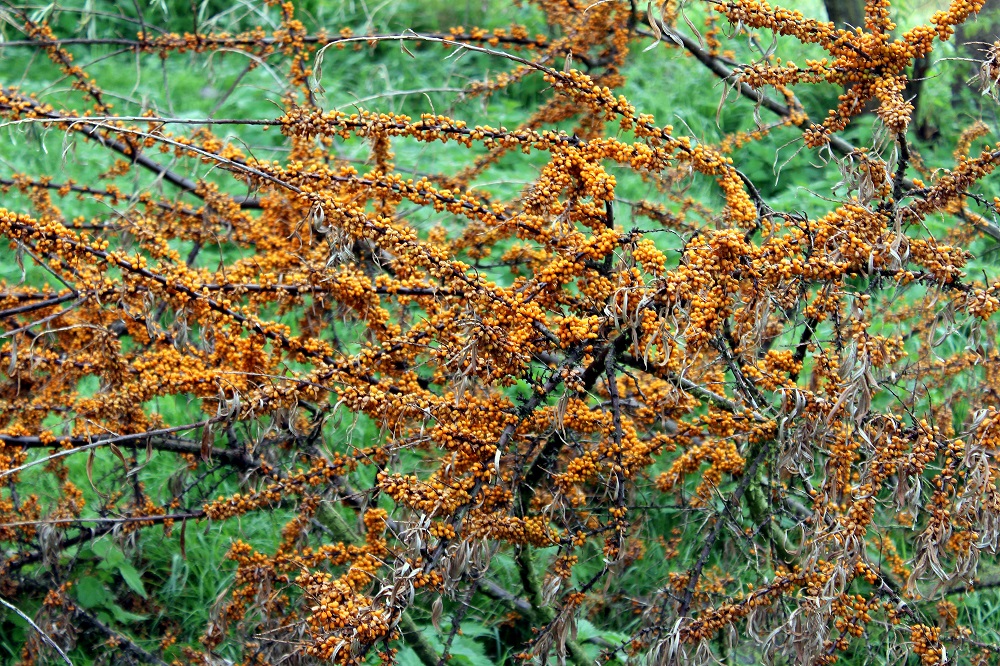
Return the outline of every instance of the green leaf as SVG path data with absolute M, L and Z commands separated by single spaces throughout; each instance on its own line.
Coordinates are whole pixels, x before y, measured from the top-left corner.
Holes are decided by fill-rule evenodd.
M 125 623 L 129 623 L 138 622 L 146 620 L 149 616 L 128 612 L 116 604 L 112 603 L 107 606 L 118 622 Z
M 459 635 L 455 639 L 452 645 L 451 652 L 454 663 L 461 663 L 467 666 L 493 666 L 493 662 L 488 658 L 482 645 L 473 639 L 467 636 Z
M 117 568 L 119 564 L 125 561 L 125 557 L 122 551 L 108 539 L 102 539 L 93 543 L 91 547 L 95 555 L 102 560 L 98 565 L 101 569 L 112 569 Z
M 618 632 L 602 630 L 596 627 L 589 620 L 581 619 L 577 625 L 577 639 L 581 644 L 588 657 L 596 659 L 603 651 L 599 645 L 589 641 L 595 638 L 599 638 L 612 644 L 617 645 L 627 641 L 629 637 L 625 634 Z M 616 655 L 612 662 L 620 662 Z
M 100 540 L 92 543 L 92 550 L 102 561 L 97 565 L 100 569 L 108 571 L 117 571 L 128 586 L 143 598 L 148 598 L 139 572 L 128 562 L 123 552 L 109 540 Z
M 110 595 L 104 584 L 94 577 L 85 577 L 78 581 L 74 587 L 78 603 L 85 609 L 91 609 L 98 606 L 102 606 L 111 599 Z
M 401 648 L 397 655 L 397 666 L 423 666 L 423 664 L 413 649 L 404 645 Z
M 465 621 L 461 624 L 462 636 L 468 638 L 478 638 L 486 636 L 493 638 L 496 632 L 492 629 L 476 622 Z
M 131 589 L 144 598 L 148 598 L 144 586 L 141 577 L 137 570 L 130 564 L 126 562 L 121 562 L 118 566 L 118 570 L 125 582 Z

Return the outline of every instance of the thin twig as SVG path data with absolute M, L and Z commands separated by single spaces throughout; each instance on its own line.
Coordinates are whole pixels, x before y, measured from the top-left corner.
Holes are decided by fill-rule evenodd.
M 15 613 L 28 623 L 40 636 L 42 640 L 55 650 L 66 664 L 73 666 L 72 662 L 66 654 L 53 639 L 46 634 L 32 619 L 15 606 L 4 599 L 0 596 L 0 605 L 4 606 Z

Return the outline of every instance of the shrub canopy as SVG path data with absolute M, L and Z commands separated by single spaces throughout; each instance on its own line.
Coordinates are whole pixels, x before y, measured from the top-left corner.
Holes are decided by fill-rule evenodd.
M 1000 150 L 982 140 L 995 130 L 1000 44 L 984 52 L 973 82 L 950 39 L 985 3 L 956 0 L 925 17 L 884 0 L 864 2 L 864 25 L 838 27 L 815 5 L 792 11 L 752 0 L 647 3 L 538 0 L 480 16 L 476 7 L 264 4 L 128 7 L 88 0 L 85 5 L 4 5 L 0 234 L 6 239 L 0 297 L 0 595 L 5 600 L 0 643 L 19 663 L 285 664 L 557 662 L 738 663 L 977 663 L 996 658 L 997 550 L 1000 545 L 1000 377 L 995 170 Z

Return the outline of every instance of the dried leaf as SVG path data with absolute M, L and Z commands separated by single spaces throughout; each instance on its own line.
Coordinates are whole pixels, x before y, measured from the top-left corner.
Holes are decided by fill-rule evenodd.
M 17 340 L 15 335 L 10 340 L 10 360 L 7 373 L 9 377 L 13 378 L 16 370 L 17 360 Z
M 211 462 L 212 443 L 213 441 L 211 424 L 204 426 L 202 434 L 200 454 L 203 461 L 207 463 Z
M 662 39 L 662 33 L 657 20 L 654 16 L 653 9 L 653 4 L 652 0 L 649 0 L 647 4 L 647 21 L 655 37 L 655 41 L 644 49 L 643 50 L 644 52 L 649 51 L 658 46 Z
M 443 603 L 441 595 L 438 595 L 432 603 L 431 614 L 431 621 L 436 630 L 440 631 L 440 621 L 443 611 Z
M 111 450 L 119 459 L 125 467 L 126 472 L 128 472 L 129 468 L 127 461 L 125 457 L 117 445 L 113 443 L 109 442 L 109 446 Z
M 93 468 L 95 457 L 95 449 L 91 448 L 89 452 L 87 461 L 86 466 L 86 473 L 91 485 L 95 492 L 99 492 L 94 482 L 93 477 Z

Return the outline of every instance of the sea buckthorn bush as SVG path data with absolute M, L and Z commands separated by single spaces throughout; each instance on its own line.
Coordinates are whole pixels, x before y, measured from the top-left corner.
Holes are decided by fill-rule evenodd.
M 816 2 L 782 8 L 755 0 L 653 2 L 537 0 L 491 6 L 268 2 L 120 5 L 89 0 L 85 4 L 2 5 L 0 357 L 0 646 L 8 663 L 300 664 L 596 663 L 997 663 L 1000 521 L 1000 382 L 996 111 L 1000 42 L 985 51 L 970 82 L 950 40 L 984 8 L 983 0 L 947 0 L 926 17 L 903 1 L 867 0 L 863 26 L 835 26 Z M 915 136 L 917 96 L 942 84 L 957 110 L 933 141 Z

